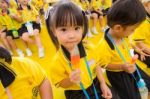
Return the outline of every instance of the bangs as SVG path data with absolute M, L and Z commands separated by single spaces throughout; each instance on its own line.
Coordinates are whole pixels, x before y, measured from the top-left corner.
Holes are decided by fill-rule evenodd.
M 83 17 L 82 10 L 70 3 L 66 3 L 64 4 L 58 8 L 60 10 L 56 11 L 57 13 L 55 16 L 56 19 L 54 20 L 56 20 L 54 28 L 55 27 L 56 28 L 66 26 L 83 26 L 84 25 L 84 21 Z

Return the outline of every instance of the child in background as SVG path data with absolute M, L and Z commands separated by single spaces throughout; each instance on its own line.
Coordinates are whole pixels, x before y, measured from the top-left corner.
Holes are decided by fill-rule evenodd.
M 141 50 L 136 50 L 136 52 L 140 54 L 142 52 L 146 53 L 148 55 L 139 55 L 142 56 L 138 58 L 149 66 L 147 67 L 150 67 L 150 40 L 149 42 L 150 38 L 150 0 L 142 0 L 142 2 L 145 8 L 147 14 L 147 18 L 146 19 L 135 31 L 131 37 L 132 37 L 133 43 L 136 44 L 134 45 L 140 49 Z
M 105 36 L 104 37 L 99 43 L 98 48 L 99 52 L 97 53 L 99 56 L 99 65 L 106 68 L 106 75 L 111 85 L 117 92 L 120 98 L 121 99 L 141 99 L 141 94 L 138 89 L 139 89 L 139 86 L 137 86 L 139 83 L 140 79 L 144 79 L 146 83 L 146 87 L 150 90 L 150 77 L 144 72 L 140 69 L 137 70 L 134 64 L 136 63 L 131 63 L 132 58 L 130 54 L 130 44 L 127 43 L 126 38 L 127 37 L 132 34 L 137 27 L 145 20 L 146 16 L 145 10 L 143 6 L 140 2 L 139 0 L 118 0 L 110 9 L 107 15 L 107 23 L 110 28 L 106 30 Z M 142 77 L 143 78 L 140 77 L 142 74 Z
M 10 8 L 9 7 L 9 2 L 8 2 L 5 0 L 0 0 L 0 6 L 1 10 L 0 14 L 1 12 L 0 18 L 2 26 L 5 26 L 6 28 L 1 30 L 1 36 L 3 40 L 3 42 L 8 50 L 11 52 L 10 50 L 11 48 L 15 50 L 20 57 L 24 57 L 24 55 L 22 51 L 18 48 L 17 47 L 17 46 L 14 40 L 12 39 L 19 38 L 18 31 L 19 27 L 20 29 L 20 23 L 18 23 L 22 21 L 17 12 L 17 11 Z
M 11 57 L 10 53 L 5 49 L 2 47 L 0 47 L 0 90 L 1 88 L 0 95 L 1 99 L 19 99 L 17 98 L 24 99 L 38 99 L 39 95 L 41 97 L 40 99 L 53 99 L 53 97 L 52 88 L 48 79 L 42 67 L 37 63 L 29 59 L 25 58 Z
M 89 23 L 87 24 L 90 24 L 91 14 L 91 5 L 89 1 L 87 0 L 79 0 L 77 3 L 78 6 L 82 8 L 82 9 L 85 13 L 89 21 L 88 20 Z M 87 37 L 91 37 L 89 38 L 93 37 L 93 34 L 91 32 L 90 27 L 88 30 Z
M 65 93 L 66 99 L 99 99 L 98 97 L 109 99 L 111 99 L 112 95 L 110 90 L 106 84 L 102 75 L 101 67 L 97 69 L 96 60 L 96 59 L 90 46 L 86 45 L 84 45 L 82 41 L 86 34 L 88 29 L 88 22 L 84 12 L 72 2 L 63 0 L 65 1 L 63 1 L 58 3 L 54 6 L 54 9 L 52 13 L 50 13 L 48 22 L 49 22 L 48 26 L 48 30 L 51 38 L 55 46 L 56 46 L 57 52 L 52 62 L 50 71 L 53 84 L 57 87 L 61 87 L 65 89 Z M 78 55 L 77 62 L 77 66 L 76 68 L 72 61 L 72 55 L 74 54 Z M 76 52 L 75 50 L 74 48 L 76 48 Z M 75 51 L 76 53 L 73 52 Z
M 38 11 L 32 6 L 28 4 L 30 2 L 27 0 L 18 0 L 19 7 L 18 8 L 21 12 L 21 14 L 23 21 L 22 27 L 20 29 L 20 35 L 23 40 L 27 43 L 36 44 L 38 48 L 38 54 L 39 58 L 45 57 L 44 56 L 44 48 L 41 41 L 40 34 L 39 34 L 41 29 L 40 24 L 40 20 Z M 34 41 L 31 37 L 30 39 L 30 36 L 34 36 L 35 37 Z
M 105 29 L 104 28 L 103 21 L 103 15 L 102 10 L 101 6 L 102 8 L 101 0 L 91 0 L 91 4 L 92 8 L 91 10 L 93 21 L 92 29 L 91 30 L 94 34 L 98 34 L 98 32 L 96 28 L 96 26 L 97 20 L 99 22 L 101 30 Z

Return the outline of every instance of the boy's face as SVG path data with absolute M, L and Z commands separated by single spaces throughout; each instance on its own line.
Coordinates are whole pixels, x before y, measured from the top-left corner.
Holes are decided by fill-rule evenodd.
M 117 37 L 122 38 L 127 37 L 132 34 L 139 25 L 140 24 L 137 24 L 133 25 L 124 27 L 120 25 L 115 25 L 113 28 L 114 33 Z
M 8 8 L 8 4 L 3 0 L 0 0 L 0 8 L 3 9 L 7 9 Z

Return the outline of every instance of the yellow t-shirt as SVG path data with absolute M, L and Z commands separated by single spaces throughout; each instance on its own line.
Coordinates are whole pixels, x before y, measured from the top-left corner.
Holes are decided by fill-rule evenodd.
M 104 9 L 111 7 L 112 3 L 112 0 L 105 0 L 105 2 L 106 3 L 102 4 L 102 6 Z
M 99 65 L 104 68 L 105 68 L 109 65 L 107 64 L 124 64 L 124 63 L 117 51 L 118 50 L 112 50 L 109 44 L 110 44 L 110 42 L 106 42 L 108 41 L 104 38 L 102 38 L 98 44 L 98 47 L 96 48 L 97 52 L 98 65 Z M 126 47 L 127 45 L 129 50 L 131 49 L 131 45 L 129 43 L 129 39 L 127 38 L 119 45 L 117 45 L 117 46 L 121 52 L 124 57 L 127 63 L 128 61 L 130 64 L 131 60 L 131 56 L 130 56 L 128 51 Z M 143 70 L 148 74 L 150 74 L 147 72 L 150 72 L 150 71 L 148 68 L 147 70 L 147 65 L 142 62 L 138 60 L 137 59 L 136 64 Z M 106 82 L 110 85 L 110 83 L 107 78 L 106 73 L 106 71 L 104 74 Z M 111 70 L 107 69 L 108 71 L 119 72 L 122 70 Z
M 11 85 L 8 86 L 8 90 L 9 89 L 13 99 L 37 99 L 38 96 L 39 98 L 39 87 L 42 83 L 43 81 L 46 77 L 46 75 L 44 71 L 40 66 L 39 64 L 31 60 L 26 58 L 22 58 L 14 57 L 12 60 L 12 64 L 10 68 L 15 72 L 17 76 L 16 77 L 14 81 Z M 5 90 L 0 82 L 0 98 L 3 99 L 8 99 L 8 95 L 6 94 Z
M 5 27 L 3 23 L 2 16 L 0 14 L 0 30 L 4 28 Z
M 35 9 L 39 11 L 43 6 L 45 2 L 44 0 L 32 0 L 30 1 L 31 5 L 32 5 L 36 8 Z
M 9 14 L 5 14 L 2 14 L 1 12 L 1 19 L 3 23 L 3 26 L 6 26 L 7 30 L 18 29 L 21 27 L 21 23 L 18 22 L 10 17 L 9 15 L 10 14 L 11 16 L 11 14 L 16 15 L 21 17 L 21 16 L 17 10 L 15 9 L 9 9 Z
M 29 21 L 36 21 L 37 17 L 39 14 L 37 10 L 36 10 L 34 6 L 30 6 L 31 8 L 31 10 L 27 8 L 28 9 L 24 9 L 21 11 L 21 15 L 23 19 L 23 23 L 25 23 Z
M 131 35 L 133 43 L 137 41 L 143 41 L 143 43 L 144 43 L 148 46 L 150 47 L 150 40 L 149 42 L 150 38 L 150 24 L 146 19 L 135 31 L 132 35 L 132 37 Z
M 13 8 L 17 8 L 17 5 L 15 0 L 9 0 L 10 7 Z
M 101 0 L 92 0 L 91 4 L 93 9 L 96 10 L 100 9 L 102 7 Z
M 52 61 L 50 73 L 51 73 L 51 80 L 53 84 L 57 87 L 59 87 L 59 82 L 66 78 L 68 78 L 72 70 L 71 69 L 69 64 L 70 62 L 66 56 L 64 55 L 64 51 L 60 48 L 57 52 L 55 56 Z M 87 45 L 84 46 L 85 50 L 87 56 L 86 57 L 91 70 L 93 79 L 96 77 L 96 70 L 95 72 L 96 64 L 96 58 L 94 53 L 93 46 L 92 47 L 87 44 Z M 92 84 L 92 82 L 89 76 L 86 66 L 85 60 L 83 59 L 85 59 L 83 56 L 81 59 L 80 57 L 79 68 L 81 71 L 81 76 L 82 80 L 81 81 L 86 89 L 87 88 Z M 74 84 L 74 85 L 67 88 L 64 90 L 81 90 L 80 86 L 76 84 Z
M 90 3 L 86 0 L 85 1 L 79 2 L 78 3 L 79 7 L 80 5 L 84 11 L 88 10 L 90 6 Z

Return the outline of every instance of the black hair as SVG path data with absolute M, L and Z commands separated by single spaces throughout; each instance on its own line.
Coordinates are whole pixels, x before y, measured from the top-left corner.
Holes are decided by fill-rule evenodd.
M 11 64 L 12 60 L 11 54 L 10 54 L 8 50 L 0 46 L 0 58 L 6 60 L 4 61 L 8 63 Z
M 49 34 L 57 50 L 59 48 L 59 44 L 58 41 L 53 32 L 53 29 L 63 26 L 69 26 L 67 25 L 75 26 L 73 25 L 83 26 L 84 31 L 83 32 L 83 38 L 84 38 L 88 30 L 88 20 L 84 12 L 77 6 L 72 2 L 67 0 L 63 0 L 65 1 L 61 1 L 56 4 L 50 13 L 46 23 L 47 23 L 47 26 Z
M 117 0 L 109 10 L 107 16 L 107 23 L 109 27 L 113 27 L 114 25 L 118 24 L 124 27 L 140 23 L 145 20 L 146 16 L 146 13 L 144 7 L 140 1 L 141 0 Z

